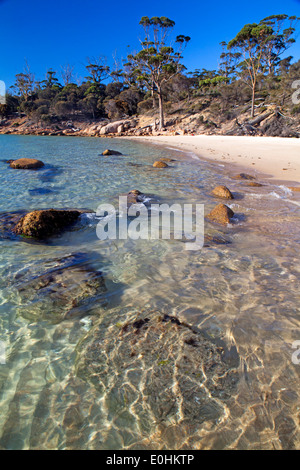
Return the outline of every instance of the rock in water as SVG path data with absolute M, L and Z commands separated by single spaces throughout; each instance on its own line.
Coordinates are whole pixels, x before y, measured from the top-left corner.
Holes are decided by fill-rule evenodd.
M 50 209 L 48 210 L 38 210 L 30 212 L 27 214 L 19 221 L 14 230 L 17 235 L 38 239 L 44 239 L 60 233 L 69 226 L 73 224 L 83 212 L 79 210 L 60 210 Z
M 136 204 L 143 203 L 144 197 L 144 196 L 140 191 L 136 190 L 131 190 L 127 195 L 127 203 L 128 207 L 132 204 Z
M 139 190 L 133 189 L 135 190 L 130 190 L 128 194 L 132 194 L 138 196 L 142 194 Z
M 154 161 L 153 167 L 158 168 L 165 168 L 169 166 L 164 162 L 162 161 L 156 161 L 155 163 Z
M 127 314 L 119 311 L 112 312 L 108 318 L 101 320 L 87 335 L 77 350 L 76 371 L 80 378 L 93 384 L 104 397 L 103 406 L 113 430 L 123 432 L 121 424 L 126 421 L 126 435 L 130 435 L 131 442 L 137 446 L 144 440 L 151 443 L 153 449 L 158 443 L 163 448 L 172 448 L 171 440 L 176 436 L 178 449 L 198 432 L 206 426 L 215 425 L 218 419 L 226 416 L 228 400 L 233 400 L 237 389 L 239 360 L 238 354 L 230 364 L 226 358 L 226 351 L 221 345 L 217 346 L 211 339 L 206 338 L 200 331 L 168 313 L 147 310 L 139 315 L 133 312 Z
M 44 166 L 44 163 L 41 161 L 36 159 L 22 158 L 20 159 L 14 160 L 10 162 L 10 167 L 14 169 L 38 169 Z
M 256 178 L 253 176 L 245 173 L 241 173 L 239 174 L 238 174 L 232 177 L 233 179 L 242 180 L 253 180 Z
M 223 204 L 219 204 L 207 215 L 207 219 L 211 221 L 216 222 L 223 225 L 228 225 L 226 224 L 230 223 L 230 219 L 234 216 L 234 212 L 227 206 Z
M 245 186 L 254 187 L 260 187 L 264 186 L 263 184 L 256 182 L 252 181 L 248 181 L 250 182 L 244 183 Z
M 223 185 L 219 185 L 213 189 L 212 194 L 217 197 L 225 199 L 234 199 L 234 198 L 231 192 L 227 187 Z
M 53 191 L 47 188 L 35 188 L 33 189 L 29 189 L 28 191 L 30 195 L 40 195 L 49 194 L 53 192 Z
M 76 253 L 60 259 L 52 260 L 48 261 L 41 266 L 52 266 L 48 270 L 40 272 L 40 265 L 31 267 L 30 275 L 19 276 L 15 288 L 18 293 L 18 313 L 29 320 L 34 321 L 45 318 L 54 323 L 70 318 L 85 316 L 89 314 L 93 308 L 98 308 L 105 301 L 103 297 L 107 290 L 105 284 L 102 273 L 93 269 L 89 263 L 88 256 L 83 253 Z
M 106 149 L 102 154 L 103 156 L 118 155 L 122 155 L 122 153 L 120 153 L 120 152 L 109 149 Z
M 26 213 L 26 211 L 22 210 L 24 211 L 6 212 L 0 213 L 0 238 L 9 239 L 16 239 L 17 237 L 16 238 L 15 228 L 18 223 Z

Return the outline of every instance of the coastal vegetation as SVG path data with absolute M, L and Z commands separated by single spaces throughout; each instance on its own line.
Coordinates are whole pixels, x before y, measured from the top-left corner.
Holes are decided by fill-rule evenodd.
M 246 24 L 231 41 L 220 43 L 220 62 L 215 70 L 199 69 L 188 71 L 184 64 L 183 52 L 191 38 L 183 34 L 173 37 L 175 22 L 165 17 L 142 18 L 140 24 L 144 32 L 144 39 L 140 44 L 140 50 L 129 55 L 123 62 L 115 58 L 115 63 L 111 68 L 103 57 L 86 59 L 86 77 L 78 82 L 74 67 L 69 64 L 62 66 L 60 71 L 49 68 L 44 80 L 37 81 L 26 61 L 24 71 L 16 74 L 15 83 L 8 91 L 5 104 L 0 105 L 0 132 L 18 133 L 20 124 L 26 122 L 41 128 L 48 128 L 58 132 L 67 126 L 81 129 L 81 123 L 93 123 L 137 119 L 135 123 L 126 127 L 147 128 L 147 133 L 180 130 L 186 133 L 260 134 L 274 136 L 299 137 L 300 103 L 292 99 L 295 83 L 300 73 L 300 61 L 287 54 L 288 49 L 295 42 L 299 17 L 281 14 L 267 17 L 258 23 Z M 126 131 L 123 127 L 118 133 Z

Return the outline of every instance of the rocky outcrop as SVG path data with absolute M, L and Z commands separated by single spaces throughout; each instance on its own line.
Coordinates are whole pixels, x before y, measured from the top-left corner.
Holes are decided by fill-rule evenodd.
M 14 230 L 15 233 L 22 236 L 37 239 L 45 239 L 49 237 L 60 233 L 69 226 L 76 222 L 78 218 L 83 212 L 79 210 L 60 210 L 50 209 L 48 210 L 37 210 L 27 213 L 17 224 Z
M 41 161 L 36 159 L 23 158 L 19 159 L 10 161 L 10 167 L 14 169 L 25 169 L 29 170 L 34 169 L 38 169 L 44 166 L 44 163 Z
M 121 120 L 123 121 L 117 121 L 113 122 L 101 127 L 100 131 L 100 135 L 114 134 L 118 133 L 123 132 L 124 129 L 130 125 L 130 121 L 126 120 Z
M 227 206 L 223 204 L 218 204 L 207 216 L 206 218 L 211 221 L 214 222 L 218 223 L 222 225 L 226 225 L 230 223 L 231 219 L 234 215 L 234 212 Z
M 165 168 L 169 166 L 164 162 L 162 161 L 156 161 L 155 163 L 154 161 L 153 167 L 158 168 Z
M 108 149 L 107 149 L 101 154 L 104 156 L 118 155 L 122 155 L 122 153 L 114 150 Z
M 216 197 L 224 199 L 234 199 L 234 197 L 231 192 L 227 187 L 223 185 L 219 185 L 212 190 L 212 195 L 214 195 Z

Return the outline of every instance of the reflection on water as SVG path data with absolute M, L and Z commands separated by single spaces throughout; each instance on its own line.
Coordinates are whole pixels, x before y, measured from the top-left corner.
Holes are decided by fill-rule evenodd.
M 231 178 L 227 169 L 185 157 L 177 151 L 129 141 L 117 140 L 44 137 L 0 136 L 0 160 L 22 157 L 39 157 L 47 166 L 38 172 L 13 171 L 0 161 L 0 195 L 1 211 L 18 211 L 24 209 L 72 207 L 96 210 L 101 202 L 115 202 L 118 195 L 135 188 L 152 195 L 161 203 L 204 203 L 206 213 L 217 203 L 209 193 L 214 185 L 226 184 L 236 197 L 229 205 L 237 215 L 231 227 L 220 229 L 207 224 L 205 233 L 224 237 L 232 243 L 224 245 L 209 243 L 200 251 L 185 251 L 183 242 L 161 240 L 151 241 L 137 240 L 99 241 L 96 236 L 94 220 L 88 216 L 80 230 L 71 231 L 44 244 L 22 242 L 5 238 L 0 239 L 0 340 L 5 342 L 7 353 L 6 365 L 0 365 L 0 446 L 5 449 L 141 449 L 283 449 L 299 448 L 299 366 L 292 363 L 292 342 L 300 340 L 299 323 L 300 302 L 299 295 L 299 195 L 291 193 L 286 187 L 267 183 L 261 187 L 249 187 Z M 153 170 L 152 164 L 160 155 L 176 159 L 166 170 Z M 122 151 L 123 156 L 98 156 L 107 147 Z

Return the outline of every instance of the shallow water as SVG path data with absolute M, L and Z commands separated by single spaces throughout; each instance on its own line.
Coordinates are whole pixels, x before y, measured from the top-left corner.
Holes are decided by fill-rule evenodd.
M 88 216 L 73 230 L 42 244 L 0 238 L 0 339 L 6 346 L 6 364 L 0 365 L 0 447 L 7 449 L 139 449 L 284 449 L 299 448 L 299 378 L 300 366 L 292 362 L 293 342 L 300 340 L 299 321 L 300 306 L 299 285 L 300 197 L 281 185 L 266 182 L 264 187 L 246 187 L 243 182 L 231 179 L 228 168 L 211 164 L 174 150 L 126 140 L 56 137 L 7 136 L 0 137 L 0 160 L 24 157 L 41 158 L 47 165 L 39 171 L 12 171 L 5 162 L 0 162 L 0 197 L 1 211 L 72 207 L 95 210 L 103 202 L 117 203 L 118 196 L 136 188 L 161 203 L 204 203 L 206 214 L 217 202 L 209 193 L 216 184 L 226 184 L 236 197 L 229 205 L 237 215 L 229 228 L 220 229 L 206 223 L 206 233 L 221 235 L 232 242 L 227 245 L 209 245 L 198 251 L 186 251 L 181 240 L 134 240 L 101 241 L 96 238 L 96 220 Z M 39 302 L 35 297 L 20 295 L 20 288 L 73 253 L 84 253 L 88 260 L 82 267 L 102 272 L 107 291 L 61 321 L 53 314 L 53 302 L 50 295 Z M 180 346 L 186 340 L 184 327 L 172 330 L 158 330 L 154 318 L 168 314 L 197 329 L 200 355 L 192 345 Z M 148 333 L 140 331 L 136 348 L 139 355 L 130 357 L 126 346 L 132 340 L 130 328 L 123 336 L 122 328 L 141 316 L 150 319 Z M 177 159 L 165 170 L 152 169 L 152 162 L 162 156 Z M 208 353 L 210 349 L 215 357 L 221 344 L 225 356 L 214 373 Z M 121 151 L 125 156 L 99 157 L 105 147 Z M 187 366 L 185 374 L 175 372 Z M 156 398 L 156 390 L 164 390 Z

